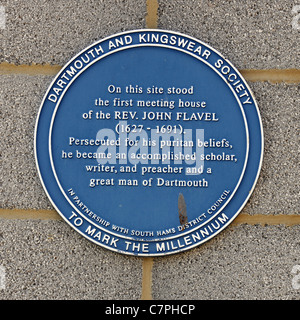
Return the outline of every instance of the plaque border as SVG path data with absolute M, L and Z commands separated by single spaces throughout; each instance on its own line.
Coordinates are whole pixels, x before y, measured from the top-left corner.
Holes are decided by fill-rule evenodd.
M 220 52 L 204 42 L 198 39 L 185 34 L 168 30 L 158 29 L 136 29 L 114 34 L 97 41 L 83 49 L 69 60 L 61 69 L 52 81 L 47 90 L 42 101 L 36 120 L 34 136 L 34 153 L 39 177 L 45 191 L 49 199 L 56 210 L 60 215 L 70 226 L 87 239 L 97 244 L 110 250 L 123 253 L 128 255 L 147 256 L 161 256 L 173 254 L 191 249 L 207 241 L 215 236 L 229 225 L 233 221 L 243 208 L 248 201 L 253 192 L 260 174 L 262 165 L 264 148 L 263 127 L 260 114 L 257 103 L 251 89 L 244 78 L 231 62 L 226 59 Z M 97 241 L 82 232 L 72 224 L 56 205 L 54 201 L 48 192 L 40 170 L 37 152 L 37 135 L 39 122 L 44 103 L 49 94 L 51 89 L 65 69 L 75 60 L 90 49 L 106 41 L 117 37 L 135 33 L 142 33 L 145 32 L 157 32 L 180 36 L 193 40 L 209 49 L 225 61 L 240 78 L 243 84 L 250 94 L 254 104 L 259 121 L 261 141 L 260 159 L 258 169 L 253 183 L 249 193 L 240 207 L 224 225 L 203 240 L 182 249 L 160 253 L 134 253 L 113 248 Z M 246 116 L 243 108 L 239 99 L 231 86 L 227 84 L 238 103 L 243 116 L 247 139 L 247 145 L 244 166 L 238 182 L 233 192 L 223 206 L 214 214 L 209 219 L 186 232 L 181 234 L 177 234 L 173 237 L 150 239 L 146 239 L 134 237 L 127 237 L 110 231 L 91 221 L 78 210 L 66 195 L 60 184 L 54 168 L 51 149 L 51 132 L 56 112 L 63 97 L 75 79 L 83 73 L 88 68 L 96 62 L 109 55 L 124 50 L 143 46 L 150 47 L 163 47 L 183 52 L 203 62 L 215 72 L 226 82 L 225 77 L 209 63 L 195 54 L 179 48 L 176 46 L 149 43 L 134 45 L 126 45 L 123 47 L 104 54 L 90 62 L 80 70 L 76 74 L 67 85 L 55 105 L 55 111 L 52 112 L 50 130 L 49 128 L 48 148 L 52 171 L 58 186 L 64 197 L 81 216 L 91 224 L 109 234 L 112 234 L 117 237 L 139 242 L 154 242 L 169 241 L 176 238 L 180 238 L 199 229 L 213 219 L 219 215 L 224 207 L 228 205 L 235 193 L 238 189 L 244 177 L 249 158 L 249 128 Z

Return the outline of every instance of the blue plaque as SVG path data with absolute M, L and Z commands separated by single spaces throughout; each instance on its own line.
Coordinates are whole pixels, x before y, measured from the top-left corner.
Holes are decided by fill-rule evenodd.
M 261 167 L 263 151 L 263 132 L 259 111 L 252 93 L 242 76 L 233 65 L 218 52 L 203 42 L 183 34 L 161 30 L 135 30 L 114 35 L 95 43 L 78 54 L 65 65 L 53 81 L 44 97 L 37 120 L 35 135 L 35 150 L 37 166 L 43 186 L 53 205 L 66 222 L 86 238 L 108 249 L 129 255 L 148 256 L 168 255 L 190 249 L 212 238 L 232 222 L 247 202 L 255 186 Z

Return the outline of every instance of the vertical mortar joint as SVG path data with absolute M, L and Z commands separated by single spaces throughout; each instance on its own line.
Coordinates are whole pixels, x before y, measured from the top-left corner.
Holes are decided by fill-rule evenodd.
M 153 300 L 152 295 L 152 276 L 153 258 L 151 257 L 146 257 L 148 258 L 143 258 L 143 262 L 142 266 L 143 266 L 142 285 L 142 291 L 141 300 Z
M 158 26 L 158 0 L 147 0 L 146 2 L 147 8 L 146 23 L 146 27 L 152 29 L 156 29 Z

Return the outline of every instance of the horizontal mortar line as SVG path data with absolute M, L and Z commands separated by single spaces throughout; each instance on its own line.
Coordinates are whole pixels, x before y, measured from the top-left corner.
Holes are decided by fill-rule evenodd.
M 289 83 L 300 83 L 300 69 L 245 69 L 243 70 L 239 70 L 243 76 L 247 81 L 254 82 L 263 82 L 268 81 L 271 83 L 278 83 L 282 82 Z M 58 65 L 43 64 L 19 65 L 11 64 L 3 61 L 0 65 L 0 75 L 23 74 L 35 76 L 36 75 L 55 75 L 61 70 L 62 66 Z
M 299 83 L 300 81 L 300 70 L 298 69 L 269 69 L 261 70 L 248 69 L 244 70 L 240 70 L 240 71 L 243 76 L 247 81 L 256 82 L 263 82 L 267 81 L 274 84 L 277 83 L 283 82 L 288 83 Z
M 243 224 L 256 225 L 260 225 L 264 226 L 269 225 L 284 225 L 289 226 L 300 225 L 300 215 L 292 214 L 286 214 L 288 215 L 282 214 L 274 215 L 260 214 L 256 214 L 252 215 L 245 213 L 240 213 L 232 223 L 232 225 L 239 225 Z
M 32 220 L 62 220 L 61 216 L 54 210 L 40 210 L 20 209 L 0 209 L 0 219 L 11 219 Z
M 258 214 L 251 215 L 246 213 L 240 213 L 235 219 L 232 223 L 232 225 L 240 225 L 242 224 L 257 225 L 257 224 L 265 226 L 266 225 L 285 225 L 287 226 L 300 225 L 300 215 L 292 214 L 286 214 L 288 215 L 280 214 L 276 215 Z M 0 219 L 11 219 L 34 220 L 62 220 L 61 216 L 54 210 L 41 210 L 19 209 L 0 209 Z
M 42 64 L 37 64 L 27 65 L 23 64 L 21 65 L 17 65 L 5 62 L 1 62 L 3 63 L 0 63 L 0 75 L 22 74 L 35 76 L 38 75 L 55 75 L 61 70 L 62 66 L 58 65 Z

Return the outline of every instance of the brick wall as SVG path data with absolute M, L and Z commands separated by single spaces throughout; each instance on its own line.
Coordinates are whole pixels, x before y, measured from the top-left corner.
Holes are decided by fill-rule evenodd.
M 294 270 L 300 265 L 299 162 L 299 116 L 300 48 L 299 44 L 300 26 L 300 0 L 229 1 L 189 0 L 112 0 L 106 1 L 0 0 L 0 110 L 1 114 L 0 139 L 0 299 L 233 299 L 299 299 L 300 291 Z M 156 28 L 177 31 L 196 37 L 218 50 L 238 68 L 247 80 L 257 100 L 263 121 L 265 140 L 265 153 L 261 174 L 255 190 L 248 203 L 234 222 L 221 233 L 205 244 L 184 253 L 158 258 L 138 258 L 110 252 L 86 240 L 67 225 L 54 210 L 44 192 L 37 174 L 33 151 L 33 143 L 35 120 L 43 95 L 55 75 L 68 60 L 88 45 L 99 39 L 118 32 L 141 28 Z

